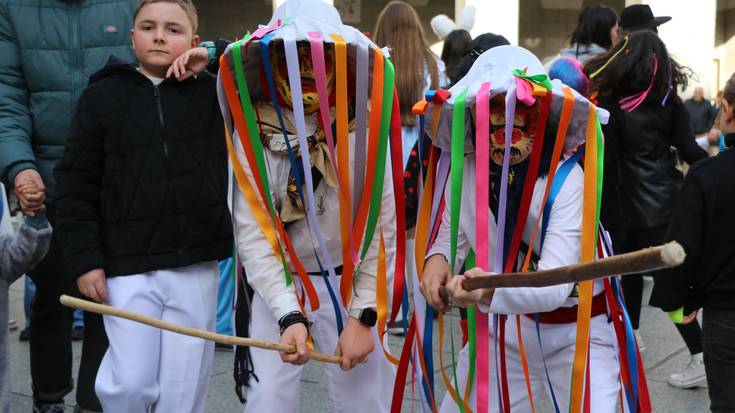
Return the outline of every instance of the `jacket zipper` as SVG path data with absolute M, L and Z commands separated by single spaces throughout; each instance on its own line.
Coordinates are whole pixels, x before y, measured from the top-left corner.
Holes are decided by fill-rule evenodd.
M 154 85 L 154 98 L 155 96 L 158 111 L 159 121 L 161 128 L 161 134 L 163 142 L 163 146 L 164 154 L 165 158 L 168 159 L 168 150 L 167 141 L 165 137 L 164 129 L 165 123 L 164 125 L 164 120 L 161 101 L 161 96 L 160 92 L 159 85 Z

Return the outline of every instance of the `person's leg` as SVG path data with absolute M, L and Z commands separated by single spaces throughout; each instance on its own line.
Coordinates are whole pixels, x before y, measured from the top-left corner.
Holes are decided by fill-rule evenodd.
M 72 317 L 72 309 L 64 306 L 59 302 L 59 295 L 71 293 L 74 289 L 74 285 L 63 270 L 60 247 L 54 236 L 49 250 L 44 258 L 33 270 L 28 273 L 36 285 L 36 294 L 31 306 L 29 338 L 30 338 L 30 364 L 34 403 L 37 406 L 62 403 L 64 396 L 73 390 L 71 333 Z
M 84 338 L 77 382 L 76 398 L 77 406 L 85 410 L 98 412 L 102 411 L 102 407 L 98 398 L 95 392 L 95 381 L 100 365 L 108 347 L 108 340 L 106 335 L 102 316 L 91 312 L 83 312 L 84 316 Z
M 686 344 L 690 354 L 690 360 L 687 366 L 684 370 L 671 374 L 667 381 L 672 386 L 682 388 L 692 388 L 706 383 L 706 374 L 703 357 L 702 333 L 698 321 L 695 319 L 692 323 L 686 324 L 675 324 L 676 328 Z
M 377 328 L 372 328 L 373 336 L 374 350 L 368 357 L 367 362 L 360 364 L 348 371 L 344 371 L 336 364 L 324 364 L 323 369 L 331 403 L 332 411 L 356 413 L 389 412 L 395 378 L 395 369 L 385 357 L 382 344 L 377 333 Z M 313 323 L 311 332 L 316 348 L 320 351 L 331 355 L 336 349 L 339 337 L 333 307 L 329 303 L 330 298 L 323 278 L 311 277 L 322 305 L 316 313 L 311 312 L 308 317 Z
M 695 319 L 692 323 L 686 324 L 674 324 L 685 343 L 691 355 L 702 353 L 703 349 L 702 344 L 702 332 L 698 320 Z
M 161 359 L 158 380 L 160 388 L 159 396 L 152 410 L 163 412 L 180 412 L 201 413 L 205 411 L 209 383 L 214 356 L 214 342 L 166 331 L 161 332 Z M 155 275 L 164 295 L 164 305 L 162 319 L 168 322 L 214 332 L 217 302 L 218 269 L 216 260 L 170 270 L 158 270 Z
M 95 389 L 105 413 L 135 413 L 146 412 L 159 397 L 158 377 L 160 356 L 161 330 L 136 322 L 111 316 L 104 316 L 104 327 L 109 339 L 109 347 L 100 365 L 95 384 Z M 142 274 L 107 278 L 107 285 L 111 306 L 130 310 L 150 317 L 161 318 L 163 311 L 162 295 L 153 280 L 155 272 Z
M 233 271 L 233 258 L 229 258 L 219 262 L 219 281 L 217 295 L 216 332 L 220 334 L 233 335 L 232 322 L 233 305 L 235 286 L 235 279 Z
M 642 304 L 643 286 L 643 279 L 641 274 L 631 274 L 629 275 L 623 275 L 621 282 L 623 289 L 624 300 L 633 329 L 637 330 L 639 327 L 640 316 Z
M 24 312 L 25 320 L 24 329 L 28 329 L 30 327 L 30 323 L 31 305 L 35 295 L 36 287 L 30 276 L 26 275 L 24 277 Z
M 720 413 L 731 412 L 735 403 L 735 339 L 735 311 L 727 311 L 705 310 L 703 314 L 703 325 L 702 338 L 704 353 L 704 360 L 707 376 L 709 396 L 711 403 L 710 409 L 714 413 Z
M 620 364 L 618 358 L 617 341 L 613 325 L 607 322 L 607 315 L 600 315 L 591 319 L 589 356 L 590 364 L 589 372 L 590 376 L 590 412 L 614 412 L 620 389 Z
M 250 386 L 245 389 L 246 403 L 244 413 L 279 412 L 290 413 L 299 411 L 299 399 L 300 381 L 303 367 L 285 363 L 281 360 L 279 352 L 252 347 L 251 351 L 254 373 L 250 380 Z M 260 295 L 256 292 L 253 297 L 251 308 L 251 324 L 250 337 L 275 342 L 280 341 L 280 335 L 278 323 L 267 304 L 263 300 Z

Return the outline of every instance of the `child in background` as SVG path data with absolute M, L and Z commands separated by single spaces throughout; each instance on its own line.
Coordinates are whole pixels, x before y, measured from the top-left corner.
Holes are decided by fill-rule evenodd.
M 207 73 L 180 81 L 164 78 L 174 59 L 198 44 L 196 10 L 191 0 L 141 0 L 136 10 L 131 37 L 139 68 L 112 58 L 105 68 L 91 77 L 90 84 L 80 98 L 73 129 L 62 160 L 55 172 L 59 185 L 57 196 L 57 222 L 67 273 L 76 277 L 81 293 L 94 300 L 178 324 L 214 332 L 219 260 L 230 256 L 232 249 L 232 231 L 227 202 L 227 160 L 222 119 L 217 100 L 214 77 Z M 104 316 L 104 322 L 110 345 L 96 378 L 96 391 L 105 412 L 204 412 L 213 356 L 213 343 L 160 330 L 126 320 Z
M 732 219 L 733 206 L 735 201 L 735 108 L 735 73 L 726 84 L 722 103 L 720 129 L 725 135 L 726 149 L 714 157 L 699 161 L 689 169 L 674 207 L 673 216 L 664 241 L 677 240 L 688 254 L 682 266 L 660 272 L 656 276 L 650 304 L 670 312 L 671 319 L 680 326 L 696 324 L 697 309 L 703 308 L 702 345 L 712 413 L 730 412 L 735 404 L 735 304 L 735 225 Z
M 9 286 L 25 272 L 30 269 L 43 258 L 50 244 L 52 230 L 43 212 L 34 212 L 32 217 L 30 211 L 24 210 L 25 217 L 19 228 L 17 235 L 10 232 L 3 232 L 0 236 L 0 325 L 4 326 L 8 324 L 9 301 L 8 294 Z M 10 412 L 10 377 L 8 331 L 6 328 L 0 328 L 0 413 Z M 16 190 L 22 193 L 38 194 L 43 198 L 43 194 L 31 180 L 20 185 Z M 4 212 L 8 210 L 4 187 L 0 183 L 0 221 L 5 221 L 10 216 Z M 1 226 L 8 222 L 0 222 Z

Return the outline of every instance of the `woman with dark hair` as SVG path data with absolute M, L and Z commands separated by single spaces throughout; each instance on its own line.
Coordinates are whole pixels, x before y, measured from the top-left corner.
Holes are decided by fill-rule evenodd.
M 676 156 L 670 148 L 675 146 L 681 159 L 690 164 L 707 157 L 707 153 L 697 146 L 689 126 L 688 114 L 676 91 L 679 86 L 686 85 L 688 75 L 686 70 L 670 57 L 664 44 L 652 31 L 640 31 L 632 33 L 606 53 L 591 60 L 585 66 L 585 71 L 590 78 L 592 91 L 597 93 L 600 106 L 610 111 L 610 121 L 603 128 L 605 139 L 605 151 L 601 222 L 610 233 L 616 253 L 626 252 L 662 243 L 683 176 L 676 168 Z M 704 381 L 704 370 L 701 361 L 702 346 L 699 324 L 676 325 L 692 355 L 690 366 L 681 374 L 670 376 L 669 383 L 678 387 L 692 387 Z M 643 280 L 641 274 L 623 276 L 622 282 L 625 300 L 634 330 L 638 330 L 642 300 Z
M 447 77 L 451 79 L 456 76 L 459 66 L 464 55 L 468 49 L 472 41 L 472 37 L 468 31 L 461 29 L 457 29 L 449 33 L 445 38 L 441 55 L 441 60 L 445 63 Z
M 577 26 L 570 36 L 569 47 L 561 50 L 560 55 L 574 58 L 582 63 L 610 49 L 617 41 L 619 30 L 619 21 L 617 13 L 609 7 L 601 5 L 591 5 L 584 8 L 580 13 Z
M 452 85 L 456 83 L 460 79 L 465 76 L 477 58 L 486 51 L 494 47 L 505 45 L 510 45 L 509 41 L 504 36 L 491 33 L 485 33 L 473 39 L 463 56 L 454 75 L 448 77 Z

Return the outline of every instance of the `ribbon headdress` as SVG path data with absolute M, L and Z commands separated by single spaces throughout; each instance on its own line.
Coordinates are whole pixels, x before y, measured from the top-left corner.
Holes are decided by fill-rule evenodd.
M 319 301 L 306 271 L 290 243 L 283 218 L 271 199 L 264 154 L 267 149 L 263 142 L 262 115 L 257 106 L 265 102 L 275 114 L 275 134 L 282 134 L 283 152 L 288 154 L 299 200 L 304 207 L 308 228 L 318 242 L 314 247 L 314 253 L 326 279 L 340 332 L 353 288 L 353 279 L 372 242 L 380 237 L 381 249 L 378 266 L 378 323 L 384 331 L 387 315 L 386 257 L 382 233 L 378 225 L 386 163 L 391 158 L 394 177 L 401 177 L 401 136 L 389 132 L 397 101 L 394 97 L 394 71 L 386 53 L 355 28 L 343 25 L 335 8 L 321 0 L 291 0 L 278 7 L 269 23 L 229 46 L 221 61 L 218 85 L 221 106 L 229 135 L 228 148 L 238 184 L 275 254 L 282 262 L 287 283 L 292 284 L 291 271 L 296 271 L 311 309 L 319 308 Z M 324 135 L 324 157 L 336 181 L 335 188 L 339 193 L 342 276 L 338 290 L 335 268 L 339 262 L 330 256 L 316 216 L 315 187 L 310 149 L 313 143 L 308 135 L 303 97 L 305 93 L 316 93 L 318 104 L 315 112 Z M 278 75 L 273 69 L 273 55 L 286 65 L 280 87 L 287 85 L 291 101 L 279 100 Z M 398 236 L 403 235 L 402 179 L 394 179 L 396 199 L 402 202 L 396 209 Z M 402 241 L 399 237 L 396 247 L 396 285 L 403 283 Z M 241 145 L 253 176 L 249 179 L 235 155 L 234 145 Z M 293 112 L 292 119 L 285 119 L 283 105 Z M 304 77 L 304 65 L 314 70 L 308 78 Z M 399 154 L 388 157 L 389 143 L 391 151 Z

